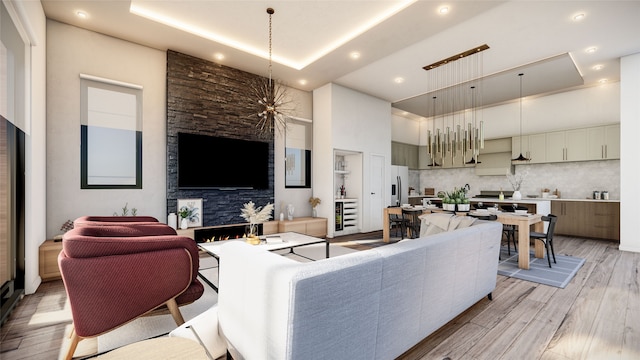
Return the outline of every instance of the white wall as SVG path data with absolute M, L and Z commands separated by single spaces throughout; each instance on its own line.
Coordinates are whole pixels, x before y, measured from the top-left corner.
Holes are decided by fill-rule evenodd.
M 621 95 L 620 99 L 621 117 L 621 234 L 620 250 L 640 252 L 640 238 L 638 234 L 638 214 L 637 207 L 640 202 L 640 193 L 638 189 L 640 182 L 640 175 L 638 171 L 638 162 L 637 158 L 638 148 L 638 134 L 640 134 L 640 104 L 638 100 L 640 96 L 640 53 L 621 58 Z
M 419 121 L 392 114 L 391 125 L 391 134 L 393 141 L 415 145 L 420 145 L 421 137 L 421 129 L 422 125 Z M 426 139 L 426 133 L 425 131 L 424 139 Z M 423 142 L 426 144 L 426 140 Z
M 166 220 L 166 53 L 118 39 L 53 21 L 48 19 L 47 24 L 47 159 L 47 238 L 60 233 L 60 228 L 64 222 L 85 215 L 111 215 L 127 204 L 129 209 L 136 208 L 139 214 L 157 217 L 161 222 Z M 80 188 L 80 77 L 81 73 L 143 86 L 143 122 L 142 126 L 143 140 L 143 189 L 109 190 L 84 190 Z
M 286 208 L 287 204 L 292 204 L 295 210 L 294 215 L 296 217 L 311 216 L 311 206 L 308 201 L 312 195 L 314 184 L 312 181 L 312 189 L 300 188 L 285 188 L 285 132 L 276 134 L 274 144 L 274 170 L 275 174 L 274 179 L 274 215 L 276 219 L 282 211 L 286 217 Z M 295 109 L 290 115 L 304 119 L 311 120 L 313 116 L 312 111 L 312 93 L 299 90 L 292 88 L 288 88 L 287 92 L 291 95 Z
M 318 209 L 319 216 L 330 218 L 328 236 L 333 238 L 333 198 L 335 194 L 333 188 L 333 150 L 337 149 L 362 153 L 362 183 L 357 195 L 359 199 L 361 226 L 360 231 L 367 232 L 382 229 L 382 224 L 371 224 L 368 216 L 370 197 L 370 185 L 367 179 L 370 171 L 370 155 L 382 155 L 386 160 L 385 172 L 389 175 L 391 154 L 391 106 L 389 102 L 334 84 L 329 84 L 314 91 L 314 151 L 317 155 L 318 160 L 314 169 L 314 196 L 320 197 L 323 201 L 323 206 Z M 390 198 L 390 181 L 386 175 L 384 185 L 388 192 L 384 194 L 384 201 Z M 348 197 L 354 197 L 352 193 L 347 189 Z
M 26 135 L 25 154 L 26 171 L 25 176 L 25 294 L 34 293 L 41 282 L 39 275 L 38 248 L 40 244 L 46 240 L 45 229 L 47 221 L 45 212 L 46 202 L 46 95 L 45 87 L 46 79 L 46 19 L 40 2 L 11 2 L 21 19 L 15 19 L 25 30 L 31 44 L 30 91 L 26 113 L 29 123 L 30 133 Z

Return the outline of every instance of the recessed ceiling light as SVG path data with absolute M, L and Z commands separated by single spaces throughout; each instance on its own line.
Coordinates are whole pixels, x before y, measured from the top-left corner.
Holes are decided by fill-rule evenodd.
M 444 15 L 444 14 L 448 14 L 450 10 L 451 9 L 447 6 L 443 6 L 438 9 L 438 13 Z
M 395 83 L 400 84 L 404 82 L 406 80 L 402 77 L 396 77 L 394 80 Z
M 596 64 L 598 65 L 594 65 L 592 68 L 592 69 L 597 71 L 602 69 L 605 67 L 601 64 Z
M 216 53 L 215 52 L 214 57 L 216 60 L 220 60 L 220 61 L 225 59 L 225 58 L 224 54 L 220 53 Z
M 362 56 L 361 55 L 360 53 L 356 51 L 352 51 L 349 55 L 350 58 L 354 60 L 358 59 Z
M 88 14 L 86 12 L 82 11 L 77 11 L 76 14 L 76 16 L 82 19 L 84 19 L 88 18 Z
M 597 47 L 593 46 L 595 47 L 590 47 L 585 50 L 588 53 L 595 53 L 597 51 Z
M 573 18 L 574 21 L 579 21 L 584 19 L 585 18 L 585 14 L 584 13 L 580 13 L 573 16 Z
M 307 84 L 307 80 L 305 79 L 300 79 L 299 82 L 300 85 L 305 85 Z
M 608 79 L 600 79 L 598 82 L 602 84 L 604 84 L 608 82 Z

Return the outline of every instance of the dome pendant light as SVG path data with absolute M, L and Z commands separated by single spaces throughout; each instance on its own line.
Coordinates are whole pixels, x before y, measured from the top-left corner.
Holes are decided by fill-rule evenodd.
M 524 74 L 522 73 L 518 74 L 519 78 L 520 76 L 520 155 L 516 158 L 512 160 L 515 161 L 530 161 L 531 159 L 524 156 L 523 157 L 522 150 L 522 99 L 523 101 L 522 92 L 522 78 Z

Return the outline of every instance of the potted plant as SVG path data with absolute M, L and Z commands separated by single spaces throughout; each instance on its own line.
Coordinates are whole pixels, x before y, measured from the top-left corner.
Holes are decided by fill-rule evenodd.
M 455 199 L 451 196 L 453 196 L 452 193 L 448 193 L 443 194 L 442 201 L 442 206 L 443 210 L 451 211 L 455 211 Z
M 312 217 L 317 217 L 317 211 L 316 207 L 321 203 L 321 199 L 317 197 L 310 197 L 309 202 L 311 204 L 312 208 Z
M 187 229 L 190 221 L 197 221 L 198 219 L 197 209 L 192 206 L 183 206 L 179 209 L 178 214 L 181 220 L 180 221 L 180 228 L 183 229 Z
M 470 211 L 470 201 L 466 195 L 466 189 L 462 188 L 454 188 L 453 192 L 447 192 L 444 197 L 442 202 L 443 204 L 443 210 L 454 211 Z

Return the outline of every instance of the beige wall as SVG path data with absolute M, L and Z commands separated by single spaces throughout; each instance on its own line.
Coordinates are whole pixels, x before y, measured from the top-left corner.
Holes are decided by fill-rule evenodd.
M 161 221 L 166 221 L 165 206 L 166 198 L 166 52 L 153 49 L 53 21 L 47 20 L 47 226 L 46 233 L 48 238 L 60 233 L 59 229 L 65 221 L 84 215 L 111 215 L 115 212 L 119 213 L 126 202 L 129 208 L 137 208 L 139 215 L 155 216 Z M 81 73 L 143 86 L 143 188 L 120 190 L 80 190 L 80 77 Z

